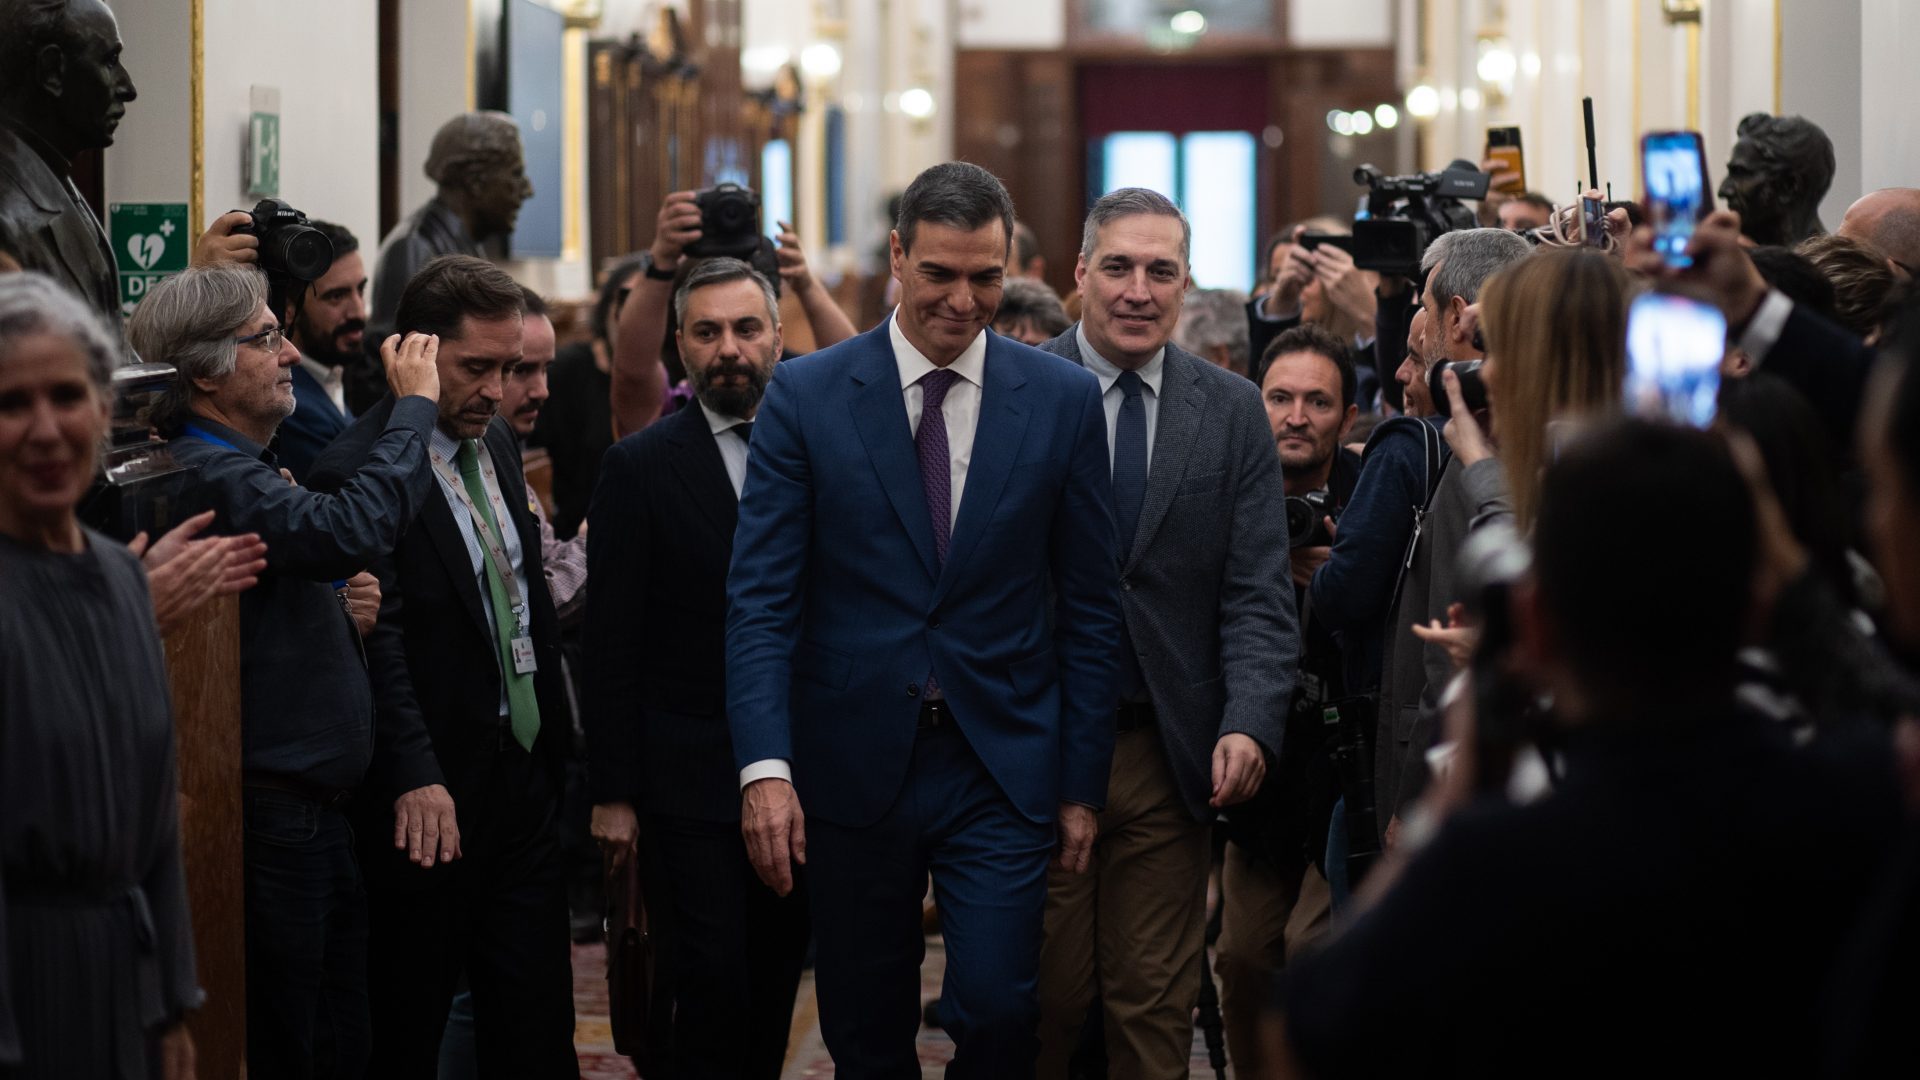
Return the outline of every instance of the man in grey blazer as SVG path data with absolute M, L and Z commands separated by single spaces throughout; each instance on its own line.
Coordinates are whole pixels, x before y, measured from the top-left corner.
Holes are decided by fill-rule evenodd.
M 1063 1079 L 1096 985 L 1103 1003 L 1110 1073 L 1114 1080 L 1186 1077 L 1192 1045 L 1192 1012 L 1200 987 L 1210 823 L 1218 810 L 1254 795 L 1279 749 L 1299 653 L 1281 470 L 1258 391 L 1252 383 L 1170 344 L 1188 279 L 1190 228 L 1178 208 L 1157 192 L 1127 187 L 1100 198 L 1087 218 L 1076 276 L 1084 300 L 1083 321 L 1041 347 L 1081 364 L 1099 377 L 1107 419 L 1121 568 L 1123 620 L 1115 751 L 1089 873 L 1050 876 L 1040 974 L 1042 1080 Z

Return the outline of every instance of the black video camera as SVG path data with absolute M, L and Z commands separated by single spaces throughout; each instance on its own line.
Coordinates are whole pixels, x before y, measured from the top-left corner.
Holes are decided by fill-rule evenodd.
M 1299 496 L 1286 496 L 1285 503 L 1288 533 L 1291 548 L 1318 547 L 1331 545 L 1332 540 L 1324 520 L 1335 512 L 1329 491 L 1322 489 Z
M 1459 381 L 1463 399 L 1470 413 L 1483 413 L 1488 407 L 1487 386 L 1482 371 L 1484 360 L 1442 362 L 1432 366 L 1427 374 L 1428 387 L 1433 405 L 1442 417 L 1452 418 L 1451 401 L 1444 384 L 1443 375 L 1446 370 L 1454 371 Z
M 1476 227 L 1475 214 L 1460 201 L 1485 199 L 1491 177 L 1466 161 L 1457 160 L 1439 172 L 1389 177 L 1370 164 L 1361 165 L 1352 173 L 1355 183 L 1369 188 L 1367 217 L 1355 221 L 1352 252 L 1357 268 L 1417 278 L 1423 253 L 1433 240 L 1446 232 Z
M 251 212 L 251 224 L 233 229 L 235 233 L 255 235 L 259 240 L 259 264 L 270 275 L 284 275 L 309 284 L 326 274 L 334 261 L 334 249 L 327 237 L 309 224 L 307 216 L 283 200 L 269 197 L 258 202 Z
M 686 246 L 685 255 L 697 258 L 724 256 L 750 261 L 761 246 L 760 225 L 760 196 L 752 189 L 728 182 L 700 191 L 694 197 L 701 211 L 701 237 Z

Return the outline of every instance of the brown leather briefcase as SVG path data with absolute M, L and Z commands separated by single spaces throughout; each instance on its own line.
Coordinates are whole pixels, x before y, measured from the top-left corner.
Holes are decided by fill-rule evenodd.
M 606 874 L 607 919 L 606 923 L 609 1020 L 616 1051 L 631 1058 L 637 1065 L 648 1058 L 650 1021 L 656 955 L 640 878 L 638 854 L 630 852 L 624 866 L 616 872 L 608 860 Z

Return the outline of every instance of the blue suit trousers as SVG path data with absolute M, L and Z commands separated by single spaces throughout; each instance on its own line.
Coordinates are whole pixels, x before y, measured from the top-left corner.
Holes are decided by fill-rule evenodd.
M 956 726 L 920 730 L 906 782 L 893 806 L 871 827 L 850 828 L 808 820 L 808 866 L 817 946 L 816 979 L 823 1035 L 841 1080 L 919 1080 L 922 1073 L 914 1042 L 920 1022 L 919 969 L 925 955 L 920 906 L 930 871 L 947 949 L 941 1012 L 957 1050 L 946 1075 L 954 1080 L 1020 1080 L 1033 1077 L 1038 1043 L 1037 971 L 1049 864 L 1056 843 L 1055 825 L 1028 821 L 1004 794 Z

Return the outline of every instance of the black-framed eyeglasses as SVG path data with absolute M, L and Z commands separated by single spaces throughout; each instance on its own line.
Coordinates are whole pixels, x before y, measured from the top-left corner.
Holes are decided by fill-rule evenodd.
M 241 346 L 254 345 L 271 354 L 277 354 L 280 350 L 283 338 L 283 327 L 276 325 L 259 332 L 234 339 L 236 344 Z

